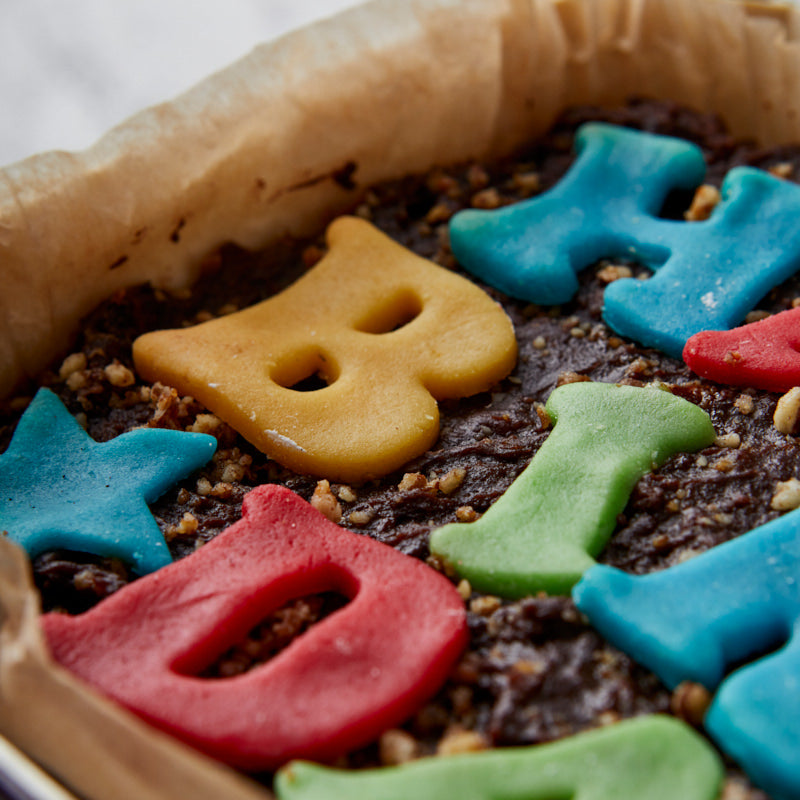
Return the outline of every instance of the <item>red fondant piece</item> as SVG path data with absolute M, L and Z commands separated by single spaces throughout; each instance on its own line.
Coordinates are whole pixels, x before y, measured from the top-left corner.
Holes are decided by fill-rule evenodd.
M 703 377 L 722 383 L 750 386 L 776 392 L 784 392 L 800 384 L 800 308 L 794 308 L 753 323 L 727 331 L 703 331 L 689 338 L 683 352 L 683 359 L 694 372 Z
M 295 757 L 326 761 L 366 743 L 415 712 L 441 685 L 467 641 L 464 604 L 451 583 L 426 565 L 373 540 L 337 527 L 291 491 L 273 485 L 253 489 L 244 500 L 243 519 L 192 555 L 131 584 L 80 617 L 49 613 L 41 620 L 54 657 L 67 668 L 156 725 L 222 761 L 247 770 L 273 769 Z M 306 632 L 272 660 L 242 675 L 221 680 L 194 677 L 272 611 L 291 598 L 330 589 L 348 596 L 351 602 Z

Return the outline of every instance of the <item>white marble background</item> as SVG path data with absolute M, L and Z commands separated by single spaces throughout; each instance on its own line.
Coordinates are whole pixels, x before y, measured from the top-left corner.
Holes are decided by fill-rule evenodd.
M 7 164 L 46 149 L 84 149 L 109 128 L 140 109 L 173 97 L 210 73 L 237 59 L 259 42 L 271 39 L 289 30 L 356 4 L 360 0 L 0 0 L 0 164 Z

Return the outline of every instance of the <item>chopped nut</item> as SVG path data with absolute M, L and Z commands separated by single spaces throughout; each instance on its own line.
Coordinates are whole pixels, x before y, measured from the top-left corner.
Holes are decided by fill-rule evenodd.
M 460 522 L 471 522 L 477 519 L 478 515 L 474 508 L 469 505 L 465 505 L 456 509 L 456 519 Z
M 438 480 L 438 488 L 443 494 L 448 495 L 457 489 L 463 482 L 466 476 L 466 469 L 462 467 L 455 467 Z
M 457 590 L 462 599 L 465 601 L 469 599 L 472 592 L 471 585 L 467 579 L 462 579 L 457 586 Z
M 87 368 L 87 360 L 85 354 L 81 352 L 77 352 L 71 354 L 64 359 L 59 369 L 59 378 L 64 381 L 73 374 Z
M 591 378 L 585 375 L 569 371 L 564 371 L 559 374 L 556 385 L 558 387 L 569 384 L 583 382 L 590 382 Z
M 793 164 L 789 162 L 781 162 L 768 167 L 768 172 L 774 176 L 783 179 L 787 179 L 792 176 L 794 169 Z
M 357 495 L 353 489 L 348 485 L 342 485 L 338 487 L 337 492 L 338 498 L 342 501 L 348 503 L 352 503 L 357 499 Z
M 738 396 L 735 400 L 734 403 L 735 408 L 741 413 L 745 415 L 749 415 L 753 412 L 755 405 L 752 397 L 743 394 Z
M 633 276 L 632 270 L 628 266 L 620 265 L 609 265 L 599 270 L 597 274 L 598 279 L 607 284 L 623 278 L 629 278 Z
M 197 481 L 196 488 L 197 494 L 201 496 L 208 496 L 212 491 L 212 485 L 210 481 L 205 477 L 200 477 Z
M 615 336 L 611 336 L 608 340 L 608 345 L 613 349 L 619 348 L 623 343 L 623 342 L 620 338 Z
M 689 681 L 684 681 L 677 686 L 671 697 L 670 704 L 672 712 L 679 718 L 697 727 L 701 726 L 706 712 L 711 702 L 711 696 L 708 690 L 701 684 Z
M 570 335 L 574 338 L 584 338 L 585 332 L 581 327 L 575 327 L 570 330 Z
M 318 481 L 310 502 L 315 509 L 321 513 L 329 520 L 337 524 L 341 521 L 342 515 L 342 509 L 337 499 L 331 490 L 329 481 L 325 479 Z
M 220 418 L 213 414 L 209 413 L 203 413 L 197 415 L 194 423 L 186 429 L 191 432 L 203 433 L 211 435 L 215 435 L 224 423 Z
M 419 753 L 418 743 L 410 733 L 399 729 L 390 729 L 381 734 L 378 745 L 380 762 L 385 766 L 394 766 L 408 762 L 416 758 Z
M 107 380 L 115 387 L 126 387 L 135 384 L 135 377 L 132 371 L 115 359 L 113 362 L 105 367 L 104 372 Z
M 70 374 L 66 379 L 66 386 L 72 391 L 76 391 L 86 386 L 88 381 L 86 372 L 82 371 L 77 371 Z
M 800 481 L 796 478 L 790 478 L 789 480 L 777 483 L 770 505 L 773 510 L 780 511 L 786 511 L 795 509 L 800 507 Z
M 534 194 L 540 190 L 541 186 L 541 180 L 539 174 L 534 171 L 526 171 L 522 172 L 516 172 L 512 177 L 512 183 L 517 189 L 526 194 Z
M 405 473 L 401 481 L 398 485 L 398 491 L 409 491 L 413 489 L 418 489 L 427 488 L 428 482 L 425 476 L 420 473 Z
M 687 221 L 702 221 L 708 219 L 715 208 L 721 200 L 721 193 L 715 186 L 707 184 L 703 184 L 696 190 L 689 209 L 685 212 L 684 216 Z
M 760 321 L 767 318 L 771 316 L 770 312 L 763 310 L 753 310 L 748 313 L 745 318 L 745 324 L 751 324 Z
M 502 201 L 496 188 L 488 188 L 477 192 L 471 197 L 471 204 L 474 208 L 490 210 L 500 207 Z
M 534 348 L 538 350 L 543 350 L 548 345 L 544 336 L 538 335 L 540 336 L 535 337 L 532 343 Z
M 736 777 L 727 779 L 723 787 L 722 793 L 719 800 L 751 800 L 752 796 L 752 792 L 737 779 Z
M 467 180 L 471 189 L 476 190 L 485 188 L 490 183 L 490 178 L 485 168 L 477 164 L 472 164 L 467 171 Z
M 734 462 L 727 458 L 720 458 L 712 464 L 712 468 L 720 472 L 726 473 L 732 471 L 735 465 Z
M 441 202 L 436 204 L 426 213 L 425 221 L 430 225 L 434 225 L 439 223 L 448 221 L 454 213 L 452 208 L 445 203 Z
M 707 457 L 703 455 L 699 455 L 695 460 L 696 465 L 701 468 L 707 467 L 709 462 Z
M 355 510 L 351 512 L 348 517 L 348 522 L 355 526 L 363 526 L 368 524 L 375 517 L 375 511 L 371 509 L 365 510 Z
M 717 436 L 715 442 L 717 446 L 729 448 L 738 448 L 741 443 L 741 438 L 739 434 L 734 432 Z
M 549 428 L 552 423 L 550 416 L 546 409 L 545 405 L 541 403 L 537 403 L 533 406 L 539 419 L 543 430 Z
M 774 413 L 773 420 L 775 428 L 780 432 L 786 434 L 794 434 L 798 432 L 798 424 L 800 416 L 800 387 L 793 387 L 779 399 Z
M 740 352 L 736 350 L 730 350 L 725 353 L 723 360 L 725 364 L 730 365 L 734 365 L 738 363 L 743 359 Z
M 482 734 L 478 732 L 456 729 L 447 732 L 442 740 L 438 743 L 437 750 L 437 755 L 454 755 L 460 753 L 478 752 L 486 749 L 490 746 Z
M 470 603 L 470 611 L 481 616 L 488 616 L 501 607 L 502 603 L 499 597 L 488 595 L 475 597 Z
M 199 525 L 197 518 L 191 512 L 185 512 L 180 522 L 174 525 L 168 526 L 164 532 L 164 537 L 168 542 L 179 536 L 188 536 L 196 533 Z

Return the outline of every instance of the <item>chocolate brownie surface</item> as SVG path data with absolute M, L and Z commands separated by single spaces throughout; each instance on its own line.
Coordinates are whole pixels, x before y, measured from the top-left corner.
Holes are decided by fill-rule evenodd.
M 556 385 L 581 379 L 642 385 L 656 380 L 708 411 L 719 435 L 717 443 L 699 453 L 678 455 L 638 482 L 600 560 L 637 574 L 668 567 L 778 516 L 770 505 L 778 483 L 800 475 L 800 449 L 794 437 L 777 432 L 772 421 L 778 395 L 717 385 L 697 379 L 682 362 L 620 339 L 600 319 L 604 286 L 621 275 L 647 276 L 641 265 L 602 260 L 582 273 L 579 294 L 558 308 L 537 308 L 483 287 L 502 304 L 514 323 L 520 352 L 517 368 L 489 394 L 441 403 L 441 434 L 434 448 L 387 478 L 357 486 L 334 484 L 290 472 L 258 452 L 196 402 L 163 385 L 142 384 L 132 368 L 131 343 L 142 331 L 190 325 L 245 307 L 274 294 L 315 263 L 325 252 L 322 241 L 287 241 L 265 252 L 249 253 L 229 245 L 208 258 L 206 275 L 193 290 L 174 296 L 144 287 L 118 293 L 88 318 L 71 355 L 40 381 L 55 391 L 96 440 L 105 441 L 138 425 L 203 431 L 217 436 L 220 447 L 212 463 L 151 507 L 176 558 L 184 556 L 240 518 L 242 496 L 253 486 L 269 482 L 287 485 L 342 525 L 440 567 L 427 551 L 430 530 L 446 522 L 474 520 L 502 494 L 544 442 L 552 426 L 543 404 Z M 641 713 L 672 712 L 697 725 L 709 698 L 700 686 L 683 685 L 672 694 L 655 677 L 608 644 L 582 619 L 569 598 L 540 596 L 511 601 L 480 595 L 463 582 L 458 585 L 469 608 L 470 645 L 441 692 L 402 727 L 341 762 L 350 766 L 397 763 L 417 755 L 540 743 Z M 731 166 L 752 165 L 800 180 L 800 148 L 765 149 L 730 138 L 720 120 L 664 102 L 635 101 L 620 109 L 579 108 L 566 112 L 549 133 L 512 159 L 433 172 L 354 193 L 353 210 L 417 253 L 459 272 L 447 242 L 447 220 L 459 208 L 494 208 L 541 192 L 556 183 L 572 162 L 573 132 L 584 121 L 602 120 L 693 140 L 704 150 L 708 164 L 708 183 L 717 186 Z M 84 610 L 135 578 L 121 562 L 59 551 L 38 557 L 33 566 L 45 609 Z M 301 598 L 274 613 L 204 673 L 219 676 L 237 674 L 271 655 L 346 600 L 328 596 Z M 771 313 L 791 307 L 800 294 L 800 283 L 795 277 L 763 299 L 760 310 Z M 6 448 L 27 397 L 17 397 L 3 406 L 0 447 Z M 732 765 L 727 790 L 732 797 L 765 799 Z M 663 215 L 681 219 L 693 197 L 676 193 L 666 203 Z M 297 390 L 315 389 L 314 378 Z M 348 180 L 358 181 L 357 165 Z

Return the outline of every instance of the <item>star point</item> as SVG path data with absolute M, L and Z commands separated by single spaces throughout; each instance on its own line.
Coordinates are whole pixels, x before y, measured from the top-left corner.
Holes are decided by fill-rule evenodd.
M 8 450 L 0 456 L 0 482 L 3 487 L 3 502 L 0 508 L 0 528 L 33 558 L 48 550 L 63 548 L 123 559 L 140 574 L 150 573 L 173 560 L 157 524 L 148 507 L 170 486 L 207 462 L 216 450 L 216 440 L 212 436 L 157 429 L 136 429 L 103 444 L 90 438 L 52 391 L 40 389 L 19 424 Z

